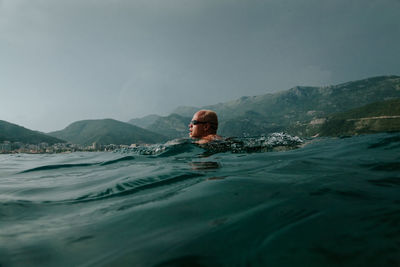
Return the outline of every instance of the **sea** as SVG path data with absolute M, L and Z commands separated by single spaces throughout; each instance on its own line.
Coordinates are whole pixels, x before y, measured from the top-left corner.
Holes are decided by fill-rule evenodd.
M 385 133 L 338 138 L 324 138 L 302 139 L 281 133 L 266 136 L 228 139 L 212 145 L 200 146 L 187 139 L 174 140 L 167 143 L 108 152 L 80 152 L 65 154 L 16 154 L 0 155 L 0 266 L 251 266 L 400 266 L 400 133 Z

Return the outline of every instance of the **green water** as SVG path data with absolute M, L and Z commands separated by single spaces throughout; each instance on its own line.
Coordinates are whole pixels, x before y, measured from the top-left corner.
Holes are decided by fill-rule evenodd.
M 121 151 L 113 153 L 81 153 L 45 155 L 0 155 L 0 266 L 400 266 L 400 134 L 379 134 L 340 139 L 315 139 L 306 141 L 304 146 L 293 150 L 247 153 L 255 149 L 208 153 L 203 149 L 191 144 L 172 145 L 145 153 L 141 151 Z

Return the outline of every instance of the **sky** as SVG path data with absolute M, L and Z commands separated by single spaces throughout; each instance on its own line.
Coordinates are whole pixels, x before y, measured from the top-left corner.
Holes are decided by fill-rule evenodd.
M 151 114 L 167 115 L 178 106 L 202 106 L 233 100 L 242 96 L 258 95 L 285 90 L 298 85 L 317 86 L 332 85 L 382 75 L 400 75 L 400 0 L 0 0 L 0 119 L 32 129 L 46 132 L 60 130 L 77 120 L 110 118 L 125 121 Z

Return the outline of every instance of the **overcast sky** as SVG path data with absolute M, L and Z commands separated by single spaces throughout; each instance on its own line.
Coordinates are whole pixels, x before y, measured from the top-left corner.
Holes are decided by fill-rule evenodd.
M 124 121 L 153 113 L 167 116 L 175 107 L 182 105 L 198 106 L 228 101 L 244 95 L 255 95 L 285 90 L 297 85 L 330 85 L 379 75 L 400 74 L 400 0 L 0 0 L 0 119 L 45 132 L 62 129 L 74 121 L 85 119 L 113 118 Z

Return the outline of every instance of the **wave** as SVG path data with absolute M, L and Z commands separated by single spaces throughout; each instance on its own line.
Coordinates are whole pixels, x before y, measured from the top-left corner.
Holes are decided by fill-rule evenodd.
M 202 149 L 189 139 L 175 139 L 170 141 L 163 144 L 157 144 L 146 146 L 140 146 L 121 149 L 116 150 L 113 152 L 122 153 L 126 153 L 139 155 L 144 156 L 148 156 L 167 157 L 176 155 L 184 153 L 188 153 L 193 152 L 197 149 L 201 149 L 195 152 L 201 153 Z
M 119 163 L 124 161 L 128 161 L 136 159 L 132 156 L 125 156 L 123 157 L 103 162 L 87 163 L 81 163 L 65 164 L 47 165 L 33 168 L 25 170 L 19 173 L 26 173 L 38 171 L 42 171 L 58 169 L 70 168 L 81 167 L 89 167 L 98 165 L 101 166 L 109 165 Z
M 136 158 L 132 156 L 127 156 L 113 160 L 103 162 L 99 164 L 99 165 L 103 166 L 117 163 L 124 161 L 128 161 L 133 160 Z
M 111 198 L 125 196 L 133 194 L 141 191 L 146 190 L 152 189 L 167 185 L 181 182 L 189 179 L 198 178 L 203 176 L 203 174 L 197 173 L 187 173 L 189 174 L 184 174 L 165 179 L 160 180 L 153 182 L 145 182 L 144 184 L 138 185 L 141 181 L 118 183 L 114 186 L 97 193 L 93 193 L 82 196 L 73 200 L 73 202 L 79 203 L 84 202 L 101 200 Z
M 148 155 L 160 157 L 167 157 L 190 152 L 205 156 L 217 153 L 231 152 L 236 153 L 264 152 L 286 150 L 297 148 L 304 144 L 303 140 L 296 136 L 292 136 L 282 132 L 280 133 L 273 133 L 265 136 L 253 137 L 231 137 L 220 140 L 216 140 L 212 142 L 204 144 L 198 144 L 194 141 L 190 139 L 176 139 L 163 144 L 159 144 L 148 146 L 142 146 L 131 148 L 125 148 L 125 149 L 116 151 L 116 152 L 133 153 L 140 155 Z
M 369 145 L 368 148 L 372 149 L 373 148 L 383 148 L 381 147 L 390 148 L 394 148 L 399 146 L 400 144 L 400 135 L 394 135 L 396 136 L 392 136 L 384 138 L 380 140 L 379 141 Z
M 371 179 L 367 181 L 371 183 L 374 185 L 383 187 L 387 187 L 400 186 L 400 177 L 384 177 L 386 178 L 378 179 Z
M 377 163 L 365 164 L 361 164 L 361 166 L 370 168 L 371 170 L 378 171 L 396 172 L 400 171 L 400 162 L 385 162 L 383 163 Z
M 264 152 L 286 150 L 297 148 L 304 143 L 298 136 L 293 136 L 283 133 L 274 133 L 267 136 L 248 138 L 237 138 L 233 137 L 215 141 L 205 144 L 199 145 L 189 139 L 176 139 L 163 144 L 159 144 L 148 146 L 142 146 L 131 148 L 126 148 L 122 150 L 116 150 L 115 153 L 127 153 L 145 156 L 170 157 L 186 153 L 189 153 L 191 157 L 196 155 L 201 156 L 209 156 L 213 154 L 226 152 L 239 153 Z M 131 155 L 103 162 L 48 165 L 33 168 L 22 171 L 22 173 L 68 168 L 81 167 L 89 167 L 97 165 L 104 166 L 119 163 L 125 161 L 130 161 L 135 159 L 135 157 Z
M 51 170 L 64 168 L 83 167 L 84 167 L 96 165 L 99 163 L 77 163 L 75 164 L 62 164 L 52 165 L 48 165 L 37 167 L 30 169 L 25 170 L 19 173 L 25 173 L 39 171 L 47 170 Z

